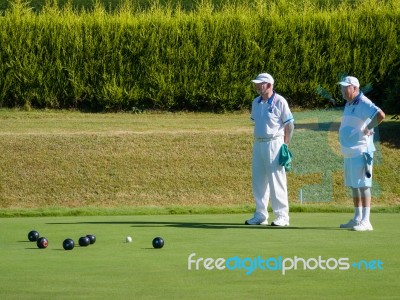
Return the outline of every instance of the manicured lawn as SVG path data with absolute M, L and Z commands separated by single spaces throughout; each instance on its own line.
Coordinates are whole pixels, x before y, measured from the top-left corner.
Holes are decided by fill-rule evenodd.
M 0 238 L 0 294 L 2 299 L 178 299 L 383 299 L 395 299 L 398 295 L 397 279 L 400 275 L 398 227 L 400 222 L 397 214 L 372 214 L 372 220 L 375 230 L 371 232 L 355 232 L 338 228 L 339 224 L 348 220 L 352 214 L 340 213 L 291 213 L 291 227 L 279 228 L 261 226 L 249 227 L 241 224 L 250 215 L 236 214 L 214 215 L 183 215 L 68 217 L 0 218 L 1 233 Z M 62 241 L 69 237 L 78 242 L 79 237 L 88 234 L 96 234 L 97 242 L 87 247 L 76 246 L 72 251 L 65 251 L 62 247 Z M 27 234 L 33 228 L 50 241 L 47 249 L 38 249 L 35 243 L 28 241 Z M 264 270 L 250 268 L 255 265 L 246 258 L 269 260 L 269 267 Z M 164 238 L 165 246 L 161 249 L 153 249 L 151 242 L 156 235 Z M 280 258 L 286 268 L 296 259 L 299 268 L 282 271 L 276 263 Z M 221 271 L 215 267 L 215 261 L 220 258 L 231 263 Z M 347 269 L 339 270 L 339 259 L 348 264 Z M 124 243 L 127 235 L 133 236 L 133 243 Z M 307 270 L 303 269 L 302 257 L 308 264 Z M 241 269 L 236 268 L 234 262 L 240 260 Z M 190 271 L 188 258 L 193 253 Z M 214 269 L 208 271 L 203 262 L 208 258 L 206 267 Z

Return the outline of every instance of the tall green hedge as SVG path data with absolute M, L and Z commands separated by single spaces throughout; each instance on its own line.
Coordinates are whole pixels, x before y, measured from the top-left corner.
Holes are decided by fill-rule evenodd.
M 230 4 L 216 10 L 210 2 L 201 2 L 195 10 L 185 11 L 176 6 L 155 4 L 143 11 L 126 2 L 117 10 L 109 12 L 99 3 L 91 11 L 75 10 L 69 4 L 60 9 L 56 3 L 49 3 L 37 14 L 25 3 L 16 0 L 0 17 L 0 106 L 16 106 L 102 110 L 160 109 L 165 110 L 205 110 L 209 111 L 236 110 L 248 108 L 255 93 L 250 81 L 259 72 L 269 72 L 275 77 L 277 91 L 289 100 L 292 106 L 307 107 L 323 107 L 329 103 L 315 91 L 320 85 L 336 98 L 341 98 L 336 83 L 345 73 L 357 76 L 363 84 L 372 84 L 371 98 L 379 104 L 392 109 L 399 109 L 398 102 L 400 54 L 400 0 L 366 0 L 343 2 L 334 6 L 316 7 L 311 0 L 298 3 L 294 0 L 258 1 L 250 3 Z

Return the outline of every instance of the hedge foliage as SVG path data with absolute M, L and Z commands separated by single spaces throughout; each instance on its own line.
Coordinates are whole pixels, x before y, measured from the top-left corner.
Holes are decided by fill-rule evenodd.
M 187 11 L 176 5 L 161 5 L 157 1 L 148 9 L 140 9 L 127 0 L 115 11 L 109 12 L 98 2 L 92 10 L 75 10 L 70 3 L 61 8 L 54 2 L 46 4 L 40 12 L 34 12 L 27 3 L 16 0 L 0 15 L 0 107 L 72 108 L 96 110 L 141 110 L 145 109 L 221 111 L 247 109 L 255 94 L 250 80 L 260 72 L 269 72 L 275 77 L 275 89 L 287 98 L 293 107 L 323 107 L 329 102 L 316 91 L 322 87 L 335 98 L 341 98 L 336 83 L 342 75 L 349 74 L 358 77 L 362 85 L 372 84 L 371 99 L 389 109 L 400 111 L 399 101 L 400 73 L 400 0 L 368 0 L 333 2 L 321 8 L 312 1 L 283 0 L 246 2 L 225 5 L 216 9 L 211 2 L 201 2 L 195 10 Z

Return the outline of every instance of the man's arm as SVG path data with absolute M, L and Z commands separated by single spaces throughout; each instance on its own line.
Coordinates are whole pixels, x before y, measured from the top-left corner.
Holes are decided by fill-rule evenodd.
M 385 117 L 385 113 L 381 110 L 379 110 L 375 115 L 371 121 L 368 125 L 367 128 L 370 130 L 377 126 L 382 122 Z
M 287 145 L 289 145 L 290 141 L 291 141 L 294 130 L 294 122 L 290 122 L 286 124 L 284 128 L 284 143 Z
M 373 128 L 377 126 L 383 121 L 385 117 L 385 113 L 381 110 L 379 110 L 372 119 L 371 121 L 367 126 L 364 131 L 364 134 L 369 135 L 370 135 L 374 132 L 371 132 Z

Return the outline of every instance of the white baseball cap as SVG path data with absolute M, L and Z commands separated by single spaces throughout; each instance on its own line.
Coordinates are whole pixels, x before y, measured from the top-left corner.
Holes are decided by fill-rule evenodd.
M 264 82 L 274 84 L 274 80 L 272 76 L 270 74 L 266 73 L 262 73 L 258 75 L 257 76 L 254 80 L 251 80 L 252 82 L 257 84 L 258 83 L 262 83 Z
M 352 85 L 357 87 L 361 87 L 360 86 L 358 79 L 352 76 L 348 76 L 346 77 L 340 82 L 337 83 L 343 86 L 348 86 Z

